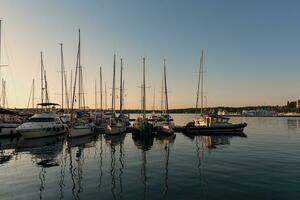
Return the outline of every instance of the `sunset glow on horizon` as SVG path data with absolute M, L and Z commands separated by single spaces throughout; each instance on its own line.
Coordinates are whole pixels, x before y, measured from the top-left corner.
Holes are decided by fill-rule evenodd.
M 7 80 L 7 99 L 9 108 L 27 108 L 33 78 L 35 81 L 35 90 L 36 102 L 40 102 L 40 52 L 43 51 L 45 68 L 49 85 L 50 100 L 60 104 L 61 83 L 60 74 L 60 42 L 64 45 L 65 66 L 69 84 L 71 71 L 75 71 L 78 36 L 78 29 L 81 28 L 82 59 L 84 86 L 87 107 L 95 108 L 95 80 L 97 80 L 99 108 L 99 66 L 103 69 L 103 91 L 106 82 L 108 93 L 107 107 L 111 107 L 111 96 L 113 61 L 113 54 L 117 54 L 116 76 L 117 86 L 119 86 L 120 61 L 122 57 L 124 65 L 125 96 L 125 109 L 140 109 L 140 88 L 142 77 L 142 56 L 146 58 L 147 109 L 152 109 L 154 87 L 156 92 L 156 109 L 160 108 L 160 92 L 164 57 L 166 61 L 170 108 L 190 108 L 195 106 L 197 84 L 201 50 L 204 49 L 204 73 L 205 106 L 284 105 L 286 101 L 300 99 L 300 92 L 296 89 L 300 82 L 298 75 L 300 71 L 300 49 L 299 2 L 295 1 L 283 4 L 278 1 L 252 1 L 242 2 L 234 0 L 226 1 L 173 1 L 136 1 L 90 1 L 52 0 L 42 1 L 34 0 L 20 1 L 14 0 L 8 1 L 0 0 L 0 19 L 2 19 L 2 65 L 9 65 L 1 68 L 1 77 Z

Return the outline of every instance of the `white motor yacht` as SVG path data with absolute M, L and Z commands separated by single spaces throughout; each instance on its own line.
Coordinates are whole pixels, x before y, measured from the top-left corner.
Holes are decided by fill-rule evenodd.
M 61 120 L 57 114 L 53 113 L 43 113 L 39 114 L 36 114 L 29 119 L 29 120 L 18 127 L 17 126 L 16 131 L 22 135 L 25 139 L 28 138 L 38 138 L 45 137 L 62 134 L 66 132 L 66 127 Z

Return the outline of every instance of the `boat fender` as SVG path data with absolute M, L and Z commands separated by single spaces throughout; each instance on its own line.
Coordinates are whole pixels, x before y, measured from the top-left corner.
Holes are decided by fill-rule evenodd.
M 60 130 L 60 128 L 58 126 L 56 130 L 58 133 Z
M 50 131 L 51 129 L 49 126 L 46 130 L 46 131 Z

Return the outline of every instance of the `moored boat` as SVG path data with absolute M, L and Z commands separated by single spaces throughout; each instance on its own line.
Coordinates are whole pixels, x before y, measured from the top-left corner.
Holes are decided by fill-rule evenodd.
M 197 95 L 196 106 L 196 110 L 198 110 L 198 108 L 199 92 L 201 87 L 201 94 L 200 98 L 201 102 L 200 111 L 200 115 L 197 117 L 193 119 L 193 121 L 188 123 L 184 129 L 185 133 L 196 134 L 241 134 L 247 125 L 246 123 L 233 124 L 228 122 L 229 118 L 225 117 L 215 114 L 204 114 L 203 97 L 203 84 L 204 76 L 203 78 L 204 58 L 204 54 L 203 49 L 201 53 L 200 66 L 198 84 Z
M 126 120 L 125 122 L 124 118 L 120 118 L 116 117 L 115 106 L 115 63 L 116 55 L 114 55 L 113 75 L 113 79 L 112 96 L 112 115 L 105 129 L 105 134 L 112 135 L 116 135 L 123 134 L 126 130 Z M 122 107 L 123 99 L 122 95 L 123 95 L 122 91 L 121 90 L 120 97 L 120 113 L 122 113 Z M 121 81 L 120 88 L 123 88 L 122 81 L 122 58 L 121 60 Z M 128 121 L 129 123 L 129 118 Z
M 246 123 L 239 123 L 237 124 L 229 123 L 229 118 L 220 116 L 218 115 L 203 115 L 203 116 L 193 119 L 193 121 L 187 124 L 184 131 L 193 134 L 208 134 L 206 133 L 215 134 L 241 134 L 247 125 Z
M 30 138 L 36 138 L 47 137 L 62 134 L 66 132 L 66 126 L 62 122 L 58 115 L 54 113 L 43 113 L 39 114 L 36 114 L 29 119 L 29 120 L 18 127 L 17 126 L 16 131 L 22 135 L 25 139 Z

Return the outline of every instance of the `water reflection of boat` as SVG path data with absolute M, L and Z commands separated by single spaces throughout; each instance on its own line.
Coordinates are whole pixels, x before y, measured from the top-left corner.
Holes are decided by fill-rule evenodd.
M 64 141 L 64 136 L 59 136 L 55 137 L 40 138 L 32 139 L 27 139 L 19 140 L 21 141 L 17 144 L 16 151 L 19 152 L 27 152 L 32 155 L 31 160 L 32 158 L 32 162 L 36 164 L 40 169 L 38 176 L 38 177 L 40 181 L 39 194 L 39 198 L 43 200 L 43 191 L 44 193 L 46 179 L 47 169 L 53 167 L 57 167 L 61 164 L 60 163 L 57 157 L 61 152 L 62 152 L 65 140 Z
M 68 150 L 70 162 L 69 161 L 70 166 L 69 168 L 72 182 L 73 186 L 72 187 L 72 194 L 74 199 L 80 199 L 80 194 L 83 190 L 82 185 L 83 170 L 84 160 L 84 154 L 83 147 L 79 146 L 74 148 L 68 147 Z M 75 149 L 77 149 L 75 155 L 75 161 L 73 158 L 73 154 L 72 150 Z M 74 163 L 78 165 L 74 167 Z
M 54 150 L 58 148 L 55 148 L 61 146 L 62 148 L 65 137 L 62 135 L 58 136 L 48 137 L 43 138 L 27 139 L 22 139 L 18 142 L 17 146 L 17 150 L 20 151 L 30 151 L 35 149 L 39 149 L 41 150 L 45 149 L 49 147 Z
M 123 144 L 126 134 L 121 134 L 123 135 L 112 135 L 114 136 L 109 135 L 105 135 L 104 137 L 106 141 L 106 143 L 110 148 L 111 158 L 111 162 L 110 164 L 111 168 L 110 172 L 111 180 L 111 192 L 114 200 L 115 199 L 122 199 L 123 187 L 122 178 L 124 166 L 125 160 L 124 162 L 125 156 L 123 148 Z M 119 160 L 119 168 L 117 169 L 118 164 L 117 163 Z M 116 154 L 117 155 L 119 154 L 119 158 L 116 158 Z M 117 151 L 117 147 L 119 147 L 119 153 Z M 119 188 L 119 192 L 117 193 L 118 188 Z M 119 184 L 116 182 L 119 181 Z
M 192 141 L 196 139 L 196 140 L 200 140 L 203 145 L 207 148 L 212 149 L 210 148 L 215 148 L 219 145 L 226 145 L 230 144 L 230 140 L 235 137 L 239 137 L 244 138 L 242 137 L 247 137 L 247 135 L 243 133 L 244 134 L 238 135 L 234 134 L 230 135 L 198 135 L 196 136 L 192 134 L 187 133 L 183 133 L 183 135 L 190 139 Z
M 156 139 L 159 141 L 164 148 L 165 153 L 164 164 L 164 189 L 163 194 L 165 200 L 167 197 L 169 186 L 168 187 L 169 171 L 169 167 L 170 149 L 170 144 L 171 146 L 174 142 L 176 137 L 175 133 L 174 135 L 158 135 Z
M 15 154 L 14 149 L 17 143 L 17 139 L 15 138 L 0 138 L 0 165 L 5 163 L 11 160 Z
M 0 138 L 0 150 L 10 149 L 14 149 L 16 146 L 18 142 L 18 139 L 16 138 Z
M 72 138 L 68 138 L 68 146 L 70 147 L 74 147 L 83 146 L 81 147 L 87 148 L 95 146 L 96 140 L 97 140 L 97 136 L 93 135 L 87 135 L 85 136 Z
M 174 143 L 176 136 L 176 134 L 172 134 L 174 135 L 158 135 L 156 136 L 156 140 L 160 141 L 161 145 L 162 144 Z
M 136 147 L 139 149 L 141 149 L 145 151 L 150 150 L 153 145 L 154 139 L 154 135 L 150 134 L 152 135 L 144 134 L 132 133 L 132 138 Z
M 126 134 L 127 133 L 122 133 L 124 134 L 116 135 L 107 135 L 107 133 L 104 137 L 106 142 L 106 144 L 110 145 L 115 146 L 122 144 L 125 138 Z

